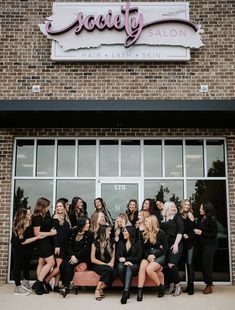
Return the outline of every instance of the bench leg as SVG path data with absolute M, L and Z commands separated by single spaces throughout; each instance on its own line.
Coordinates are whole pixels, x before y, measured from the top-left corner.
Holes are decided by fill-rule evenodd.
M 75 288 L 75 295 L 78 295 L 79 287 L 77 286 L 75 286 L 74 290 Z

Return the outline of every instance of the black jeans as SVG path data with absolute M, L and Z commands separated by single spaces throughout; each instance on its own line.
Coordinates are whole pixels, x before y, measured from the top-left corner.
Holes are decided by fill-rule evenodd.
M 169 249 L 166 256 L 166 267 L 164 270 L 164 275 L 166 280 L 166 284 L 173 283 L 178 284 L 180 281 L 179 273 L 178 268 L 178 264 L 182 255 L 183 245 L 181 241 L 178 245 L 178 252 L 175 254 L 173 253 L 171 248 L 172 244 L 169 244 Z M 168 266 L 168 264 L 172 264 L 174 266 L 170 267 Z
M 117 269 L 119 277 L 123 284 L 125 290 L 129 290 L 130 288 L 131 283 L 133 276 L 138 275 L 139 265 L 135 264 L 132 265 L 134 266 L 126 266 L 122 263 L 118 263 L 117 265 Z
M 116 277 L 116 270 L 108 265 L 94 265 L 94 271 L 98 274 L 100 275 L 100 281 L 105 283 L 107 286 L 111 286 Z
M 201 242 L 199 246 L 199 250 L 201 255 L 202 268 L 203 278 L 204 282 L 208 285 L 212 285 L 213 281 L 213 267 L 215 252 L 216 252 L 217 242 L 216 240 L 210 240 L 212 241 Z
M 26 251 L 14 250 L 13 248 L 13 275 L 15 283 L 16 287 L 17 286 L 21 285 L 21 271 L 23 271 L 23 278 L 27 280 L 29 280 L 29 276 L 30 262 L 32 255 L 32 251 Z

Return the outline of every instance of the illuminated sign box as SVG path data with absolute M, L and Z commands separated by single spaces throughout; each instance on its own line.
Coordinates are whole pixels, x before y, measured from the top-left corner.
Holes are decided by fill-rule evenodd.
M 141 2 L 95 3 L 60 3 L 53 3 L 53 15 L 47 18 L 47 21 L 39 25 L 40 29 L 48 38 L 52 40 L 52 60 L 63 61 L 115 61 L 119 60 L 130 61 L 169 61 L 176 60 L 181 61 L 190 60 L 190 48 L 198 48 L 203 46 L 201 35 L 203 31 L 200 25 L 195 24 L 189 20 L 189 4 L 185 2 L 151 2 L 145 3 Z

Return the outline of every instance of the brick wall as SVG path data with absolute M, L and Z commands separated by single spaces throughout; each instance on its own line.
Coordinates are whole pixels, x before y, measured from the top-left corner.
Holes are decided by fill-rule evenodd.
M 77 137 L 82 137 L 86 136 L 93 137 L 120 137 L 124 136 L 137 137 L 164 137 L 168 136 L 177 137 L 197 136 L 198 137 L 227 137 L 228 168 L 229 192 L 229 223 L 231 231 L 231 246 L 233 283 L 235 283 L 235 165 L 234 161 L 235 153 L 235 130 L 227 129 L 187 129 L 183 128 L 171 129 L 166 128 L 161 129 L 157 128 L 141 129 L 143 128 L 135 129 L 97 128 L 89 129 L 83 128 L 79 129 L 75 128 L 65 129 L 61 128 L 43 129 L 35 129 L 37 128 L 27 129 L 22 128 L 18 129 L 0 129 L 0 185 L 0 245 L 1 249 L 0 254 L 0 284 L 6 283 L 7 279 L 8 251 L 9 240 L 10 218 L 11 194 L 12 159 L 13 149 L 13 141 L 15 136 L 26 137 L 46 137 L 50 136 Z
M 235 41 L 234 22 L 235 8 L 233 0 L 190 0 L 190 19 L 197 24 L 201 24 L 204 31 L 203 39 L 205 46 L 199 49 L 191 49 L 191 60 L 187 62 L 138 62 L 130 63 L 126 62 L 106 63 L 67 63 L 51 62 L 50 57 L 51 42 L 39 30 L 37 25 L 43 21 L 52 14 L 52 0 L 6 0 L 1 2 L 1 35 L 0 54 L 5 56 L 0 62 L 1 73 L 0 78 L 0 99 L 132 99 L 234 99 L 235 85 L 233 81 L 235 58 Z M 201 94 L 199 90 L 201 84 L 209 84 L 209 94 Z M 41 94 L 31 94 L 32 85 L 41 85 Z

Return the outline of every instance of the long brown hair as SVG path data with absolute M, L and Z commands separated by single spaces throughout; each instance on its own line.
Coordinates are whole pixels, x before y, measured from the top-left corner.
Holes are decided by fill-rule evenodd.
M 36 216 L 40 215 L 45 216 L 46 214 L 45 210 L 50 204 L 50 202 L 47 198 L 41 197 L 37 199 L 34 210 L 34 216 Z
M 25 230 L 26 230 L 27 224 L 27 220 L 28 210 L 30 209 L 24 208 L 20 208 L 16 213 L 14 217 L 13 226 L 13 231 L 16 237 L 18 235 L 20 239 L 23 239 Z

